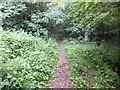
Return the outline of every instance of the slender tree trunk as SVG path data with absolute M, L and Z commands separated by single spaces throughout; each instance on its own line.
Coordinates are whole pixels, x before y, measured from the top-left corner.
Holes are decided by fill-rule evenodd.
M 84 37 L 85 42 L 86 42 L 90 41 L 89 34 L 89 33 L 90 32 L 86 31 L 85 30 Z

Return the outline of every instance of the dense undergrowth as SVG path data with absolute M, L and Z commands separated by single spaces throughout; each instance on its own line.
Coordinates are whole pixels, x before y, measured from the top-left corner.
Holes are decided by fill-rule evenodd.
M 50 40 L 45 41 L 44 39 L 36 37 L 34 37 L 23 32 L 22 33 L 12 32 L 0 30 L 0 58 L 2 61 L 2 82 L 0 82 L 0 88 L 13 90 L 15 88 L 36 88 L 36 87 L 40 88 L 47 87 L 47 86 L 52 75 L 54 71 L 54 67 L 56 62 L 58 53 L 57 54 L 57 49 L 55 41 L 48 39 Z
M 120 50 L 120 48 L 119 48 L 116 46 L 104 43 L 99 46 L 98 46 L 94 43 L 89 43 L 87 44 L 76 42 L 75 39 L 73 44 L 73 41 L 69 42 L 68 43 L 65 39 L 64 43 L 65 45 L 65 49 L 67 60 L 69 61 L 71 68 L 69 75 L 70 78 L 73 83 L 74 83 L 75 87 L 83 87 L 88 88 L 92 87 L 97 88 L 115 88 L 120 86 L 120 79 L 118 75 L 113 69 L 118 63 L 120 63 L 118 55 Z M 74 44 L 75 42 L 77 43 L 75 44 Z
M 0 58 L 2 62 L 2 71 L 2 75 L 2 79 L 0 83 L 0 88 L 3 88 L 3 90 L 10 89 L 23 88 L 36 88 L 36 87 L 40 88 L 44 88 L 48 86 L 50 78 L 51 78 L 54 71 L 58 55 L 58 49 L 55 40 L 51 39 L 51 38 L 45 41 L 43 38 L 34 37 L 25 33 L 26 32 L 13 32 L 0 30 Z M 64 44 L 66 57 L 71 67 L 69 75 L 70 80 L 74 83 L 74 87 L 88 88 L 92 87 L 99 88 L 107 87 L 112 88 L 119 87 L 120 85 L 120 79 L 118 75 L 112 68 L 119 62 L 120 64 L 118 55 L 120 51 L 118 47 L 104 43 L 99 46 L 98 46 L 94 43 L 81 43 L 74 39 L 67 39 L 63 42 Z
M 53 2 L 38 2 L 38 0 L 1 0 L 0 7 L 0 67 L 0 89 L 5 90 L 15 90 L 18 88 L 26 89 L 30 90 L 32 88 L 40 88 L 49 86 L 49 82 L 55 70 L 55 66 L 57 61 L 58 55 L 58 49 L 57 45 L 55 41 L 55 37 L 60 34 L 64 37 L 64 41 L 65 51 L 66 57 L 71 67 L 69 75 L 70 80 L 73 82 L 75 87 L 93 87 L 97 88 L 107 87 L 112 88 L 120 86 L 120 57 L 119 59 L 120 49 L 115 45 L 107 42 L 120 42 L 119 38 L 120 32 L 120 2 L 108 2 L 101 2 L 103 0 L 99 0 L 100 2 L 61 2 L 61 0 L 50 0 Z

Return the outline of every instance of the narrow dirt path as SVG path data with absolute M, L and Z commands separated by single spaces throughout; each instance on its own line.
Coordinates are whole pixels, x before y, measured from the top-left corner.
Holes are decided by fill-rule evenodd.
M 59 55 L 57 64 L 56 69 L 56 70 L 51 81 L 50 88 L 71 88 L 72 87 L 72 83 L 71 82 L 68 78 L 68 73 L 70 68 L 65 58 L 63 44 L 62 45 L 62 40 L 61 36 L 58 36 L 56 40 L 57 43 L 59 48 Z

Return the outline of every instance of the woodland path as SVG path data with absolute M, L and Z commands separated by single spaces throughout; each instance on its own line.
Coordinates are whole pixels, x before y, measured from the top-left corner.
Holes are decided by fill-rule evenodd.
M 68 77 L 68 73 L 70 68 L 65 58 L 63 44 L 62 45 L 62 40 L 61 36 L 58 36 L 56 40 L 57 44 L 58 44 L 59 52 L 58 62 L 57 63 L 56 70 L 51 81 L 50 88 L 72 88 L 73 87 L 71 82 Z

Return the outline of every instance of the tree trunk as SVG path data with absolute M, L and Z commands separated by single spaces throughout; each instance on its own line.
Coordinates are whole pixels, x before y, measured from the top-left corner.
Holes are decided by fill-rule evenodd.
M 89 34 L 89 33 L 90 32 L 86 31 L 85 30 L 84 37 L 85 42 L 86 42 L 90 41 Z

